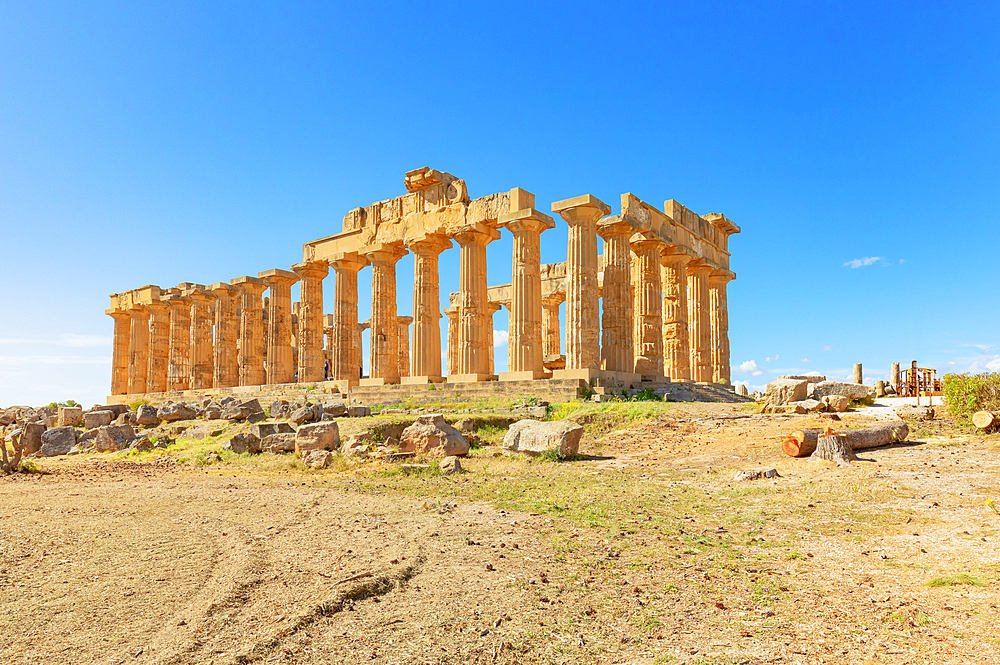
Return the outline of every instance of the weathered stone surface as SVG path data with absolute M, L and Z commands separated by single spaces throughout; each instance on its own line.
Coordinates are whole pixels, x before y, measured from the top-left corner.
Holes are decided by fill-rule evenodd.
M 809 383 L 818 383 L 827 381 L 827 376 L 817 375 L 782 375 L 777 377 L 778 380 L 786 379 L 793 380 L 803 380 Z
M 84 426 L 87 430 L 105 426 L 110 424 L 114 418 L 114 413 L 109 410 L 96 410 L 84 414 Z
M 303 457 L 303 461 L 309 468 L 316 469 L 327 468 L 333 459 L 333 455 L 329 451 L 323 450 L 311 450 Z
M 746 384 L 739 384 L 737 387 L 737 394 L 745 397 L 749 395 L 748 389 Z
M 136 424 L 144 426 L 156 426 L 160 421 L 158 417 L 158 412 L 156 408 L 147 404 L 141 404 L 136 411 Z
M 223 431 L 219 426 L 213 425 L 206 425 L 186 430 L 185 435 L 188 438 L 199 440 L 209 437 L 213 437 L 221 435 Z
M 344 417 L 348 415 L 348 411 L 347 404 L 341 401 L 335 401 L 333 402 L 328 402 L 323 404 L 323 410 L 325 414 L 335 417 Z
M 820 412 L 826 410 L 826 404 L 820 400 L 810 399 L 800 401 L 791 403 L 787 406 L 793 406 L 797 405 L 802 407 L 805 412 Z
M 58 408 L 57 421 L 57 426 L 71 426 L 75 427 L 83 424 L 83 412 L 82 407 L 76 406 L 62 406 Z
M 295 450 L 295 433 L 278 433 L 269 435 L 261 439 L 260 445 L 263 452 L 281 453 L 292 452 Z
M 247 453 L 255 454 L 261 452 L 261 439 L 251 432 L 243 432 L 235 435 L 225 444 L 224 448 L 238 454 Z
M 584 431 L 582 426 L 562 421 L 548 422 L 541 422 L 536 420 L 526 419 L 512 424 L 505 435 L 502 446 L 508 450 L 534 455 L 540 454 L 550 450 L 556 450 L 561 454 L 566 456 L 576 454 Z
M 372 435 L 370 431 L 366 431 L 349 436 L 343 440 L 341 447 L 341 454 L 345 456 L 361 456 L 365 455 L 372 444 Z
M 125 424 L 132 425 L 136 425 L 136 414 L 133 412 L 125 412 L 116 417 L 112 424 L 121 425 Z
M 466 433 L 472 432 L 474 430 L 475 420 L 472 418 L 462 418 L 455 422 L 454 427 L 461 432 Z
M 52 427 L 44 432 L 41 437 L 42 445 L 38 453 L 41 457 L 47 457 L 67 454 L 76 444 L 77 440 L 77 434 L 74 428 L 69 426 Z
M 46 429 L 44 424 L 36 422 L 25 423 L 22 427 L 21 442 L 23 446 L 23 454 L 28 455 L 36 453 L 42 448 L 42 436 Z
M 442 474 L 449 475 L 463 472 L 460 460 L 457 456 L 449 456 L 441 460 L 439 467 Z
M 312 406 L 306 405 L 295 410 L 292 414 L 289 420 L 296 425 L 300 425 L 304 423 L 310 422 L 315 419 L 315 415 Z
M 736 473 L 734 477 L 734 481 L 749 481 L 767 478 L 771 478 L 780 477 L 776 469 L 768 467 L 760 467 L 758 468 L 754 468 L 742 470 Z
M 311 424 L 303 424 L 297 430 L 295 438 L 295 448 L 297 452 L 316 450 L 337 450 L 340 445 L 339 429 L 336 422 L 320 422 Z
M 371 410 L 369 406 L 359 405 L 347 405 L 347 417 L 364 417 L 371 416 Z
M 203 414 L 205 418 L 210 420 L 221 419 L 224 410 L 221 404 L 215 401 L 210 401 L 203 410 Z
M 136 438 L 136 434 L 132 426 L 127 424 L 121 425 L 113 425 L 103 426 L 98 429 L 94 439 L 94 445 L 96 450 L 100 452 L 113 452 L 127 448 L 132 440 Z
M 241 405 L 235 404 L 230 404 L 224 408 L 221 414 L 221 418 L 232 421 L 236 421 L 243 420 L 250 415 L 250 411 Z
M 832 412 L 838 413 L 847 411 L 850 406 L 850 399 L 842 395 L 829 395 L 822 397 L 821 401 L 826 405 L 828 410 Z
M 933 420 L 935 413 L 933 407 L 927 406 L 901 405 L 895 408 L 896 414 L 905 420 Z
M 132 450 L 143 451 L 147 451 L 152 449 L 154 445 L 147 436 L 143 435 L 133 440 L 129 445 L 128 448 Z
M 869 395 L 871 388 L 862 384 L 847 383 L 834 381 L 825 381 L 817 384 L 813 393 L 813 397 L 817 399 L 830 395 L 842 395 L 851 399 L 863 399 Z
M 529 406 L 527 409 L 527 413 L 530 418 L 535 419 L 544 419 L 547 415 L 547 407 L 543 406 Z
M 272 402 L 268 410 L 270 417 L 275 419 L 280 418 L 286 418 L 290 416 L 294 410 L 292 406 L 285 400 L 277 400 Z
M 254 424 L 249 430 L 259 439 L 262 440 L 269 435 L 283 433 L 294 434 L 295 430 L 286 422 L 269 421 Z
M 263 412 L 256 412 L 251 414 L 245 418 L 245 422 L 253 424 L 261 422 L 267 420 L 267 415 Z
M 47 428 L 53 428 L 57 427 L 58 419 L 57 415 L 52 415 L 48 416 L 43 416 L 42 420 Z
M 787 404 L 804 400 L 806 396 L 807 381 L 798 379 L 778 379 L 778 380 L 768 383 L 766 389 L 765 402 L 769 404 L 776 405 Z
M 426 454 L 446 456 L 463 456 L 468 454 L 469 444 L 459 431 L 446 422 L 442 414 L 428 414 L 419 416 L 416 421 L 402 432 L 401 439 L 400 452 L 414 452 L 418 454 Z
M 168 402 L 159 408 L 157 412 L 157 416 L 159 420 L 169 422 L 194 419 L 198 413 L 195 410 L 186 404 L 182 403 Z

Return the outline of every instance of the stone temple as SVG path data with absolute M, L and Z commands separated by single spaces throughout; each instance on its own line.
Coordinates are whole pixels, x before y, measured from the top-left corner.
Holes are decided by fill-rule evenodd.
M 182 283 L 170 289 L 149 285 L 112 295 L 108 314 L 115 319 L 110 403 L 196 394 L 283 394 L 310 390 L 349 395 L 361 403 L 433 389 L 435 398 L 502 391 L 560 398 L 646 389 L 690 399 L 724 399 L 731 395 L 726 284 L 736 276 L 729 268 L 728 237 L 741 230 L 723 214 L 698 215 L 672 199 L 662 209 L 623 193 L 618 214 L 595 196 L 583 195 L 551 203 L 551 216 L 535 208 L 535 196 L 520 187 L 471 200 L 465 182 L 448 173 L 422 168 L 405 174 L 406 194 L 349 211 L 340 233 L 303 244 L 303 262 L 209 285 Z M 441 340 L 438 260 L 455 243 L 460 254 L 460 291 L 449 296 L 447 339 Z M 488 285 L 485 248 L 506 230 L 514 237 L 510 284 Z M 414 254 L 413 316 L 398 313 L 396 262 L 408 252 Z M 569 225 L 566 262 L 540 264 L 541 234 L 559 223 Z M 493 315 L 501 306 L 509 309 L 508 372 L 494 373 Z M 370 265 L 371 320 L 358 321 L 359 273 Z M 370 329 L 370 376 L 362 376 L 361 341 L 364 329 Z M 324 313 L 323 280 L 333 277 L 333 312 Z M 300 281 L 300 302 L 292 303 L 291 286 Z M 603 239 L 604 254 L 598 254 L 598 235 Z M 558 314 L 565 301 L 565 322 Z

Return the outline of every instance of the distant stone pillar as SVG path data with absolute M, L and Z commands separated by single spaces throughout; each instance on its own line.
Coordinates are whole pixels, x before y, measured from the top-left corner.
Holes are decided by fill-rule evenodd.
M 489 340 L 489 355 L 488 374 L 491 376 L 496 375 L 495 368 L 495 345 L 493 321 L 493 315 L 502 308 L 502 303 L 490 302 L 487 307 L 488 324 L 490 333 Z
M 292 338 L 291 301 L 290 287 L 298 281 L 298 277 L 293 273 L 278 268 L 258 273 L 258 277 L 263 280 L 269 289 L 268 310 L 267 314 L 268 322 L 266 340 L 266 384 L 292 383 L 294 379 L 293 357 L 291 342 Z
M 368 263 L 356 254 L 340 254 L 330 261 L 330 266 L 335 270 L 333 321 L 333 330 L 330 339 L 331 358 L 328 380 L 347 381 L 349 388 L 357 385 L 360 377 L 361 357 L 360 332 L 358 328 L 358 291 L 357 278 L 359 270 Z
M 150 314 L 149 352 L 147 381 L 146 392 L 152 393 L 165 392 L 168 388 L 169 343 L 170 337 L 170 307 L 165 301 L 156 301 L 146 304 Z
M 439 254 L 451 246 L 451 242 L 443 235 L 425 235 L 411 242 L 407 246 L 414 255 L 413 338 L 412 365 L 412 376 L 431 382 L 441 381 L 440 295 L 439 290 Z
M 663 242 L 646 234 L 637 233 L 630 238 L 630 246 L 637 259 L 636 292 L 636 310 L 634 314 L 637 321 L 639 337 L 638 345 L 635 351 L 635 373 L 645 376 L 664 377 L 663 344 L 662 293 L 661 278 L 660 253 L 664 246 Z
M 191 299 L 185 296 L 173 295 L 167 301 L 170 307 L 170 327 L 168 373 L 167 378 L 168 390 L 175 391 L 182 391 L 190 389 L 191 373 L 190 351 L 191 345 Z
M 322 282 L 327 275 L 329 268 L 327 263 L 318 261 L 297 264 L 291 267 L 301 280 L 300 308 L 298 315 L 298 381 L 303 382 L 319 382 L 324 380 L 323 327 L 323 310 L 324 304 Z
M 688 264 L 688 299 L 690 364 L 693 381 L 707 383 L 712 381 L 711 336 L 711 329 L 709 313 L 709 275 L 713 269 L 701 259 L 695 259 Z
M 192 336 L 191 353 L 191 374 L 190 389 L 196 390 L 212 388 L 214 381 L 213 322 L 213 307 L 215 299 L 213 295 L 207 291 L 199 289 L 195 289 L 184 293 L 191 299 L 191 332 Z
M 410 356 L 409 333 L 409 326 L 413 321 L 413 317 L 405 316 L 397 316 L 398 326 L 398 349 L 399 367 L 398 372 L 400 377 L 409 377 L 411 363 Z
M 663 293 L 663 338 L 664 374 L 674 381 L 691 381 L 687 306 L 688 302 L 687 291 L 687 265 L 689 258 L 685 255 L 677 252 L 672 248 L 667 248 L 661 256 Z
M 127 311 L 114 309 L 110 309 L 105 312 L 112 317 L 114 322 L 111 395 L 129 394 L 129 378 L 131 323 L 131 317 Z
M 460 245 L 460 280 L 458 364 L 455 380 L 469 382 L 486 380 L 493 377 L 489 369 L 489 355 L 492 348 L 492 329 L 489 318 L 488 307 L 486 245 L 500 236 L 498 231 L 484 224 L 478 223 L 464 228 L 454 237 Z
M 600 363 L 599 338 L 600 324 L 597 267 L 598 261 L 596 223 L 602 217 L 610 214 L 610 207 L 590 194 L 552 203 L 552 211 L 560 214 L 569 226 L 566 273 L 566 369 L 561 371 L 566 378 L 573 376 L 574 370 L 584 370 L 585 374 L 599 369 Z
M 406 252 L 402 247 L 384 244 L 367 248 L 364 254 L 372 266 L 372 306 L 370 352 L 370 383 L 375 384 L 390 384 L 399 383 L 399 358 L 396 285 L 395 264 Z
M 713 273 L 709 278 L 710 321 L 712 381 L 716 383 L 731 384 L 730 352 L 728 329 L 727 283 L 732 279 L 732 274 L 727 272 L 723 274 Z
M 444 314 L 448 317 L 447 342 L 447 372 L 449 377 L 456 375 L 458 370 L 458 347 L 459 325 L 459 308 L 456 304 L 443 309 Z
M 890 383 L 898 397 L 899 385 L 899 378 L 900 364 L 896 362 L 891 363 L 890 376 Z M 116 321 L 116 334 L 117 332 L 117 319 Z
M 858 384 L 863 384 L 863 378 L 862 363 L 855 363 L 853 367 L 853 383 Z
M 366 320 L 366 321 L 358 323 L 355 329 L 354 342 L 358 351 L 357 359 L 358 365 L 357 369 L 356 369 L 359 379 L 364 377 L 363 364 L 363 358 L 360 350 L 363 348 L 362 339 L 362 332 L 371 328 L 370 320 Z
M 604 262 L 602 334 L 601 356 L 602 364 L 606 370 L 627 373 L 634 373 L 633 314 L 631 283 L 631 259 L 629 239 L 633 231 L 632 225 L 616 216 L 607 218 L 598 225 L 597 231 L 604 240 Z
M 554 293 L 542 299 L 543 312 L 542 325 L 542 337 L 543 357 L 556 356 L 561 355 L 561 342 L 559 308 L 560 304 L 565 301 L 565 293 Z
M 148 365 L 149 311 L 144 305 L 135 304 L 128 312 L 131 318 L 130 327 L 128 381 L 128 394 L 141 394 L 147 392 L 146 388 Z
M 238 348 L 240 321 L 237 312 L 241 290 L 227 283 L 215 283 L 208 288 L 217 298 L 215 309 L 215 333 L 213 387 L 217 388 L 237 386 L 239 379 Z
M 262 299 L 262 293 L 268 286 L 262 279 L 248 276 L 231 279 L 230 283 L 239 289 L 241 300 L 239 331 L 238 359 L 239 385 L 244 386 L 261 385 L 265 383 L 264 357 L 264 345 L 265 341 Z

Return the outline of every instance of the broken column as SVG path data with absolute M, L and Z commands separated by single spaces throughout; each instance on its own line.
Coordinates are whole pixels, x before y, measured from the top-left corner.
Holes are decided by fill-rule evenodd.
M 438 382 L 442 380 L 441 361 L 439 272 L 438 267 L 440 253 L 451 246 L 451 242 L 446 236 L 438 234 L 424 234 L 408 243 L 407 247 L 414 255 L 413 337 L 412 354 L 412 374 L 405 383 Z
M 165 392 L 168 388 L 169 343 L 170 337 L 170 307 L 166 302 L 157 300 L 149 303 L 146 306 L 150 314 L 149 354 L 146 392 Z
M 363 381 L 367 385 L 394 384 L 399 382 L 399 360 L 395 265 L 406 252 L 401 246 L 392 244 L 379 244 L 365 248 L 364 255 L 372 265 L 372 304 L 370 354 L 370 378 Z
M 711 274 L 709 278 L 710 319 L 712 381 L 716 383 L 730 384 L 731 380 L 730 356 L 728 326 L 727 284 L 732 278 L 732 274 L 727 271 L 721 273 L 717 271 Z
M 267 315 L 268 319 L 266 338 L 266 384 L 275 384 L 292 383 L 294 379 L 294 371 L 292 347 L 292 307 L 290 287 L 298 281 L 298 276 L 291 272 L 277 268 L 259 273 L 258 277 L 264 281 L 269 290 Z
M 191 354 L 191 374 L 190 389 L 196 390 L 212 388 L 214 381 L 213 314 L 215 297 L 212 293 L 201 288 L 189 289 L 184 294 L 191 299 L 191 329 L 192 335 Z
M 409 333 L 409 326 L 413 321 L 413 317 L 405 316 L 397 316 L 398 326 L 398 347 L 399 367 L 398 371 L 400 378 L 410 376 L 410 356 Z
M 323 296 L 322 283 L 329 270 L 327 262 L 304 262 L 291 267 L 301 280 L 300 305 L 298 316 L 298 381 L 303 382 L 318 382 L 324 380 L 323 325 Z
M 266 380 L 264 365 L 264 349 L 265 341 L 262 296 L 263 291 L 267 288 L 267 284 L 259 278 L 244 276 L 230 280 L 230 283 L 239 289 L 241 301 L 239 328 L 239 344 L 237 361 L 239 376 L 239 385 L 244 386 L 263 385 Z
M 663 326 L 664 375 L 674 381 L 691 381 L 687 305 L 687 265 L 690 258 L 672 246 L 666 246 L 661 253 L 663 304 L 662 308 Z
M 602 219 L 596 229 L 604 241 L 604 252 L 603 305 L 601 359 L 604 370 L 626 373 L 634 373 L 634 351 L 632 327 L 633 321 L 633 309 L 630 272 L 631 262 L 629 240 L 634 228 L 619 216 Z
M 863 384 L 863 380 L 862 363 L 855 363 L 853 367 L 853 383 L 858 384 Z
M 238 345 L 240 322 L 238 312 L 240 290 L 228 283 L 215 283 L 208 288 L 217 298 L 215 309 L 215 333 L 213 387 L 217 388 L 237 386 L 239 380 Z
M 501 235 L 498 231 L 483 223 L 475 223 L 464 226 L 455 237 L 460 246 L 460 289 L 457 361 L 457 374 L 448 380 L 455 382 L 475 382 L 494 378 L 489 368 L 493 334 L 488 307 L 486 246 Z
M 630 239 L 630 247 L 636 258 L 635 293 L 635 301 L 636 309 L 634 314 L 638 328 L 638 343 L 635 349 L 634 372 L 648 378 L 655 379 L 664 376 L 663 363 L 663 332 L 660 252 L 664 247 L 664 243 L 647 231 L 634 234 Z
M 360 377 L 361 355 L 360 332 L 358 328 L 358 273 L 368 262 L 355 253 L 342 253 L 330 260 L 330 266 L 335 270 L 333 321 L 333 330 L 331 340 L 331 358 L 328 380 L 347 382 L 347 388 L 358 385 Z
M 130 361 L 129 352 L 131 332 L 131 317 L 127 311 L 114 308 L 105 311 L 114 321 L 111 394 L 115 395 L 127 394 L 129 386 L 129 367 Z
M 704 259 L 695 259 L 688 263 L 688 301 L 690 360 L 692 379 L 697 382 L 707 383 L 712 381 L 711 334 L 711 326 L 709 314 L 709 275 L 713 270 Z
M 129 354 L 129 373 L 128 394 L 134 394 L 146 393 L 146 386 L 148 367 L 149 310 L 143 305 L 136 302 L 128 312 L 131 318 L 130 329 Z
M 167 301 L 170 308 L 170 328 L 167 385 L 169 390 L 174 391 L 188 390 L 190 386 L 191 374 L 190 354 L 191 340 L 191 299 L 181 295 L 172 295 Z

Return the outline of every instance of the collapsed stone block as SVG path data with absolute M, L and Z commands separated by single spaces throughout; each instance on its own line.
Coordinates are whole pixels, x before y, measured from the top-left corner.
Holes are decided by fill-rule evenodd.
M 89 430 L 108 425 L 111 423 L 114 418 L 114 413 L 109 410 L 96 410 L 84 414 L 84 427 Z
M 935 413 L 933 407 L 927 406 L 904 405 L 895 408 L 897 415 L 905 420 L 933 420 Z
M 816 399 L 822 399 L 822 397 L 832 395 L 841 395 L 853 399 L 862 399 L 868 396 L 871 390 L 868 386 L 861 384 L 848 383 L 833 381 L 825 381 L 817 384 L 812 395 Z
M 327 402 L 323 406 L 323 410 L 325 414 L 335 417 L 343 417 L 347 416 L 348 412 L 347 404 L 342 401 Z
M 562 455 L 566 456 L 577 454 L 580 441 L 584 431 L 582 426 L 562 421 L 544 422 L 529 419 L 525 419 L 512 424 L 505 435 L 502 446 L 506 449 L 531 455 L 538 455 L 550 450 L 556 450 Z
M 766 389 L 765 402 L 769 404 L 776 405 L 787 404 L 804 400 L 806 396 L 807 381 L 798 379 L 778 379 L 778 380 L 768 383 Z
M 294 434 L 295 430 L 286 422 L 279 422 L 272 421 L 256 423 L 249 429 L 258 439 L 262 440 L 266 437 L 273 434 L 286 433 Z
M 323 450 L 312 450 L 307 453 L 303 459 L 303 461 L 309 468 L 316 469 L 326 468 L 332 462 L 333 456 L 329 451 Z
M 238 454 L 248 453 L 255 454 L 261 452 L 261 439 L 251 432 L 243 432 L 235 435 L 225 444 L 224 448 Z
M 121 425 L 109 425 L 98 428 L 94 440 L 95 449 L 100 452 L 115 452 L 127 448 L 132 440 L 136 439 L 136 434 L 132 426 L 127 424 Z
M 336 422 L 321 422 L 301 425 L 296 432 L 295 441 L 295 450 L 301 453 L 316 450 L 337 450 L 340 445 L 339 427 Z
M 36 453 L 42 448 L 42 436 L 46 430 L 45 424 L 37 422 L 25 423 L 22 427 L 21 442 L 23 446 L 23 454 L 28 455 Z
M 417 454 L 425 454 L 445 456 L 463 456 L 468 454 L 470 446 L 468 442 L 459 431 L 446 422 L 442 414 L 428 414 L 419 416 L 415 422 L 403 431 L 401 437 L 400 452 L 413 452 Z
M 447 475 L 455 474 L 463 472 L 460 460 L 457 456 L 447 456 L 440 463 L 439 468 L 442 474 Z
M 48 457 L 67 454 L 76 444 L 77 440 L 77 434 L 75 429 L 70 426 L 61 426 L 48 429 L 42 435 L 42 444 L 38 454 L 43 457 Z
M 366 431 L 349 436 L 343 440 L 340 453 L 346 457 L 355 456 L 363 456 L 367 454 L 368 450 L 372 443 L 372 435 L 370 431 Z
M 146 404 L 141 404 L 136 411 L 136 424 L 144 426 L 154 426 L 159 424 L 160 420 L 158 416 L 158 410 L 153 406 Z
M 157 411 L 157 418 L 161 421 L 169 422 L 194 419 L 197 415 L 196 410 L 186 404 L 182 403 L 169 402 L 161 406 Z
M 57 419 L 57 427 L 70 426 L 75 427 L 83 424 L 83 412 L 82 407 L 76 406 L 63 406 L 58 408 Z
M 826 395 L 821 398 L 821 401 L 826 405 L 828 410 L 832 412 L 838 413 L 847 411 L 850 406 L 850 400 L 846 397 L 842 395 Z
M 262 452 L 282 453 L 293 452 L 295 449 L 295 433 L 277 433 L 268 435 L 262 439 L 260 444 Z
M 212 420 L 221 419 L 223 412 L 223 407 L 217 401 L 210 401 L 203 410 L 203 414 L 206 419 Z
M 347 417 L 366 417 L 371 416 L 371 410 L 369 406 L 359 405 L 347 405 Z

